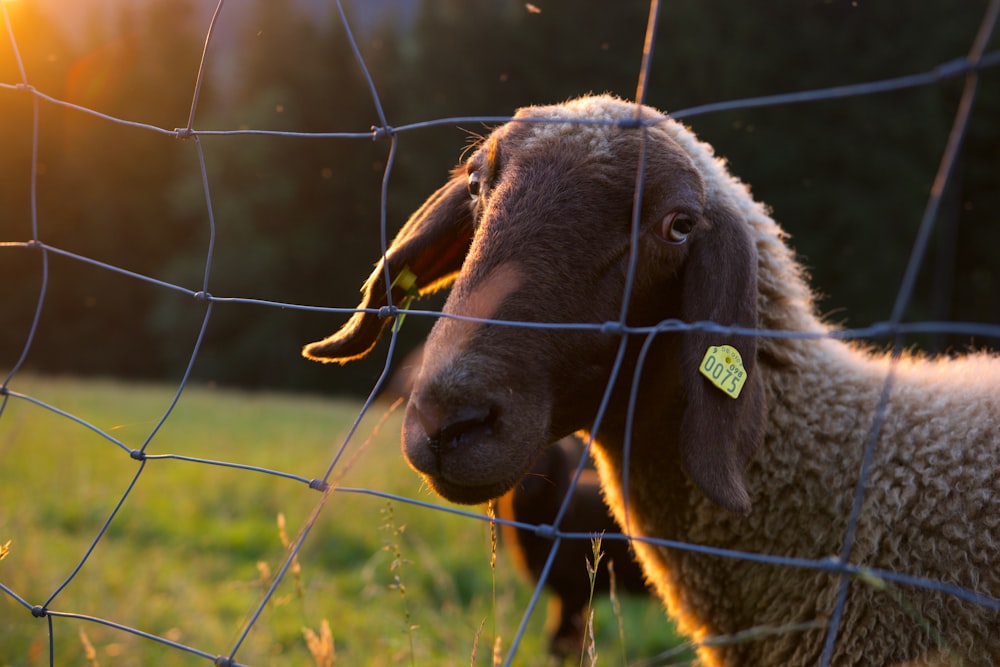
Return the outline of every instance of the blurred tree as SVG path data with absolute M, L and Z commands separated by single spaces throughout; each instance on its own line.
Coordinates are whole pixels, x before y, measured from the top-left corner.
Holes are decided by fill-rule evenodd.
M 211 294 L 350 308 L 380 251 L 381 190 L 391 142 L 369 139 L 369 128 L 383 124 L 337 12 L 300 13 L 293 5 L 257 0 L 221 17 L 194 127 L 361 133 L 361 137 L 202 136 L 216 236 L 207 288 Z M 688 121 L 775 212 L 826 297 L 821 304 L 834 321 L 857 327 L 888 318 L 955 110 L 961 81 L 893 93 L 691 116 Z M 645 0 L 611 3 L 588 0 L 421 0 L 371 23 L 357 0 L 344 7 L 391 127 L 457 115 L 508 116 L 524 104 L 556 102 L 591 91 L 635 95 L 649 6 Z M 722 100 L 835 86 L 925 71 L 966 53 L 987 0 L 956 6 L 946 0 L 907 5 L 829 0 L 764 5 L 721 0 L 678 0 L 661 6 L 646 102 L 673 111 Z M 208 208 L 195 146 L 172 137 L 42 102 L 39 222 L 43 241 L 196 291 L 203 288 L 209 242 Z M 186 125 L 206 25 L 193 0 L 151 0 L 146 10 L 124 2 L 115 23 L 94 21 L 77 46 L 68 42 L 28 3 L 7 4 L 32 86 L 97 111 L 171 130 Z M 39 370 L 175 377 L 186 363 L 206 305 L 174 291 L 54 256 L 43 322 L 29 362 Z M 982 71 L 980 94 L 954 186 L 949 193 L 907 317 L 1000 321 L 1000 294 L 994 257 L 1000 234 L 992 213 L 1000 207 L 1000 70 Z M 382 367 L 385 345 L 371 359 L 333 372 L 298 358 L 300 344 L 329 333 L 348 317 L 217 302 L 195 372 L 199 377 L 250 386 L 309 388 L 355 393 L 367 391 Z M 389 237 L 446 176 L 467 145 L 490 126 L 471 122 L 397 132 L 384 214 Z M 20 91 L 0 90 L 0 227 L 4 240 L 28 239 L 31 97 Z M 19 325 L 0 329 L 0 365 L 19 355 L 37 296 L 41 257 L 36 251 L 0 249 L 0 275 L 6 316 Z M 0 39 L 0 81 L 20 81 L 9 44 Z M 430 320 L 408 317 L 402 344 L 408 348 L 430 328 Z M 925 345 L 963 347 L 964 337 L 919 339 Z
M 859 327 L 889 317 L 955 111 L 960 81 L 879 95 L 696 116 L 687 121 L 731 163 L 734 172 L 753 185 L 757 197 L 770 204 L 809 268 L 832 320 Z M 905 13 L 883 3 L 815 2 L 758 6 L 716 0 L 672 4 L 661 23 L 654 67 L 652 102 L 675 110 L 708 102 L 850 84 L 927 71 L 941 63 L 965 56 L 987 3 L 972 3 L 959 13 L 945 1 L 908 6 Z M 925 279 L 907 312 L 908 319 L 926 319 L 937 311 L 942 317 L 956 294 L 934 291 Z M 974 117 L 991 126 L 988 98 L 997 92 L 986 84 Z M 1000 312 L 994 307 L 961 316 L 980 321 L 998 321 Z M 982 272 L 983 260 L 955 269 L 955 284 L 966 282 L 965 270 Z M 969 143 L 996 156 L 996 137 Z M 994 198 L 999 190 L 974 186 L 976 199 Z M 764 35 L 782 35 L 780 50 L 765 46 Z M 964 215 L 953 211 L 952 217 L 962 228 Z
M 45 102 L 43 106 L 40 159 L 46 175 L 40 182 L 38 196 L 39 233 L 41 240 L 65 250 L 154 277 L 186 235 L 165 216 L 170 183 L 191 166 L 191 152 L 171 137 L 125 126 L 85 113 Z M 102 24 L 92 23 L 81 41 L 84 47 L 71 47 L 65 40 L 52 47 L 45 60 L 63 64 L 59 78 L 28 79 L 42 92 L 102 113 L 172 129 L 185 124 L 200 51 L 200 39 L 189 19 L 192 3 L 157 0 L 141 12 L 126 4 L 113 38 Z M 79 262 L 53 257 L 40 330 L 29 360 L 38 369 L 119 375 L 147 375 L 160 371 L 152 355 L 136 353 L 150 348 L 150 341 L 138 323 L 148 307 L 152 287 Z M 24 30 L 27 45 L 44 36 L 58 34 L 54 26 Z M 31 125 L 22 118 L 17 130 L 24 133 Z
M 0 241 L 26 242 L 33 238 L 31 196 L 33 131 L 35 99 L 28 91 L 3 88 L 0 92 L 0 235 Z M 48 18 L 32 2 L 4 3 L 0 9 L 7 16 L 16 44 L 7 39 L 8 32 L 5 28 L 0 34 L 0 81 L 9 85 L 27 84 L 41 91 L 59 90 L 72 58 L 70 46 Z M 0 368 L 8 368 L 17 361 L 26 342 L 29 324 L 34 316 L 42 283 L 42 256 L 38 250 L 0 246 L 0 301 L 2 305 L 4 326 L 0 327 Z M 59 134 L 49 130 L 60 127 L 61 114 L 49 104 L 38 103 L 39 121 L 43 129 L 38 135 L 39 161 L 35 170 L 39 189 L 43 192 L 58 180 L 61 145 Z M 48 232 L 44 228 L 38 231 L 43 236 Z

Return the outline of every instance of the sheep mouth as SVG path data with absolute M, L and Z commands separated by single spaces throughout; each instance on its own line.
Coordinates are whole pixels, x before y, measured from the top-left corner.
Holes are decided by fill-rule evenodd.
M 404 452 L 409 463 L 422 477 L 431 489 L 446 500 L 461 504 L 479 504 L 501 496 L 512 488 L 527 472 L 530 466 L 517 463 L 514 459 L 522 457 L 497 455 L 504 447 L 501 441 L 492 437 L 474 438 L 465 432 L 460 438 L 452 439 L 445 446 L 434 440 L 427 440 L 417 443 L 404 441 Z
M 462 504 L 478 504 L 500 496 L 510 490 L 527 472 L 544 443 L 544 434 L 532 428 L 526 430 L 510 420 L 502 418 L 502 410 L 494 403 L 451 405 L 444 409 L 438 404 L 411 396 L 403 426 L 403 452 L 409 464 L 437 494 L 450 501 Z
M 495 427 L 497 423 L 497 408 L 489 407 L 476 409 L 466 409 L 459 412 L 453 420 L 449 422 L 432 437 L 428 438 L 425 446 L 440 454 L 463 449 L 495 436 Z
M 469 485 L 447 479 L 446 477 L 423 474 L 424 479 L 434 492 L 447 500 L 458 504 L 471 505 L 480 504 L 498 498 L 514 487 L 520 476 L 516 476 L 503 482 L 492 484 Z

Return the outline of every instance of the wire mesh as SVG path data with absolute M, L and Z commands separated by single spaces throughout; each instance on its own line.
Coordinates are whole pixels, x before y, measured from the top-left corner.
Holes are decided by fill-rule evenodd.
M 479 511 L 466 511 L 374 489 L 338 486 L 337 478 L 343 459 L 388 375 L 396 341 L 394 329 L 385 368 L 325 471 L 314 478 L 236 461 L 226 461 L 174 454 L 151 454 L 146 452 L 185 391 L 206 330 L 217 308 L 239 303 L 269 308 L 298 309 L 340 315 L 357 312 L 351 307 L 326 307 L 210 293 L 208 289 L 216 248 L 213 196 L 201 137 L 225 135 L 270 135 L 289 138 L 389 141 L 382 186 L 380 229 L 383 253 L 388 245 L 387 202 L 397 139 L 410 132 L 436 126 L 460 126 L 465 123 L 495 124 L 510 120 L 510 116 L 455 116 L 393 126 L 383 110 L 379 89 L 353 36 L 351 23 L 339 1 L 336 10 L 352 46 L 353 56 L 365 75 L 376 114 L 370 131 L 288 132 L 248 128 L 213 130 L 197 129 L 196 120 L 210 46 L 218 24 L 227 18 L 220 0 L 209 23 L 187 124 L 174 130 L 113 116 L 70 103 L 34 86 L 20 59 L 18 38 L 8 18 L 5 2 L 0 7 L 21 78 L 17 81 L 0 83 L 0 88 L 14 91 L 32 100 L 32 163 L 24 168 L 30 174 L 31 238 L 27 240 L 0 240 L 1 251 L 40 254 L 40 286 L 33 320 L 6 324 L 25 331 L 24 349 L 0 386 L 0 426 L 10 401 L 23 401 L 55 414 L 102 438 L 136 463 L 136 470 L 90 545 L 45 599 L 28 600 L 0 580 L 2 593 L 17 602 L 26 614 L 47 620 L 50 664 L 64 662 L 51 643 L 57 627 L 69 618 L 102 625 L 223 665 L 238 665 L 242 645 L 300 553 L 331 493 L 370 495 L 434 512 L 455 514 L 477 522 L 499 521 Z M 289 547 L 284 561 L 228 651 L 222 654 L 183 644 L 161 633 L 129 626 L 128 619 L 106 619 L 54 608 L 63 590 L 78 577 L 128 501 L 141 475 L 166 459 L 292 480 L 320 493 L 314 512 Z M 209 235 L 201 290 L 194 290 L 48 244 L 40 231 L 37 181 L 41 127 L 39 117 L 41 105 L 58 105 L 106 122 L 189 141 L 199 162 Z M 48 293 L 50 262 L 53 257 L 84 263 L 126 279 L 143 281 L 157 289 L 175 291 L 205 304 L 200 330 L 172 401 L 138 448 L 132 448 L 108 431 L 40 399 L 15 390 L 16 379 L 33 344 Z M 815 102 L 868 95 L 959 80 L 964 82 L 963 93 L 892 313 L 887 320 L 867 327 L 814 335 L 797 332 L 744 330 L 705 322 L 666 321 L 655 327 L 628 327 L 624 321 L 557 325 L 481 320 L 502 326 L 588 328 L 619 334 L 643 334 L 650 340 L 662 332 L 698 329 L 746 333 L 777 338 L 831 336 L 842 339 L 890 339 L 895 360 L 899 358 L 904 334 L 935 332 L 1000 337 L 1000 325 L 956 322 L 903 322 L 903 315 L 912 297 L 917 272 L 925 256 L 945 186 L 953 170 L 973 108 L 979 71 L 1000 64 L 1000 52 L 986 52 L 1000 4 L 992 1 L 966 57 L 940 63 L 929 71 L 905 74 L 895 78 L 836 87 L 720 102 L 671 112 L 677 120 L 728 110 Z M 942 591 L 967 601 L 1000 610 L 1000 601 L 945 582 L 928 580 L 903 573 L 863 568 L 850 562 L 856 525 L 871 473 L 870 464 L 894 375 L 890 369 L 859 477 L 849 527 L 840 555 L 814 560 L 728 550 L 668 540 L 641 539 L 670 548 L 731 559 L 740 559 L 792 568 L 804 568 L 840 575 L 842 582 L 833 615 L 825 625 L 827 636 L 822 664 L 829 664 L 837 638 L 847 587 L 852 578 L 865 577 Z M 523 633 L 537 605 L 556 550 L 563 540 L 591 540 L 591 535 L 560 530 L 561 513 L 552 526 L 513 525 L 546 533 L 554 541 L 550 556 L 510 647 L 504 664 L 514 664 Z M 656 29 L 663 20 L 657 0 L 651 0 L 643 59 L 638 65 L 637 101 L 646 97 Z M 407 308 L 407 317 L 440 318 L 440 311 Z M 378 313 L 392 317 L 403 311 L 392 303 Z M 605 540 L 631 539 L 621 535 L 604 535 Z

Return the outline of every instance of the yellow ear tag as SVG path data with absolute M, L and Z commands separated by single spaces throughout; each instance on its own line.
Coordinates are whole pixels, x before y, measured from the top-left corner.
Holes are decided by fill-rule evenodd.
M 419 290 L 416 286 L 417 280 L 417 276 L 410 270 L 408 266 L 404 266 L 394 279 L 390 286 L 391 289 L 398 287 L 402 289 L 405 293 L 408 301 L 413 299 L 419 296 Z M 408 304 L 402 307 L 407 307 Z
M 738 398 L 747 378 L 747 374 L 740 354 L 734 347 L 727 345 L 709 347 L 699 367 L 700 372 L 722 391 L 733 399 Z
M 390 290 L 400 287 L 404 292 L 405 296 L 398 307 L 403 310 L 407 310 L 414 299 L 420 297 L 419 289 L 416 284 L 417 282 L 417 276 L 410 270 L 408 266 L 404 266 L 396 276 L 390 286 Z M 401 327 L 405 314 L 400 315 L 398 325 Z

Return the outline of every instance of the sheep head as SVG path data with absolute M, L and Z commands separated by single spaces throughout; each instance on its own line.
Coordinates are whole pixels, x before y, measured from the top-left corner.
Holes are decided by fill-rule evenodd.
M 571 432 L 591 428 L 621 343 L 621 335 L 595 328 L 563 329 L 488 323 L 484 319 L 531 323 L 602 323 L 619 321 L 626 291 L 630 250 L 635 242 L 636 272 L 626 318 L 629 325 L 652 325 L 670 318 L 749 327 L 757 326 L 756 253 L 747 226 L 734 205 L 705 182 L 695 161 L 674 136 L 680 126 L 653 109 L 604 96 L 581 98 L 562 105 L 521 109 L 512 121 L 494 130 L 442 188 L 406 223 L 385 257 L 395 272 L 407 266 L 422 288 L 439 285 L 460 269 L 442 314 L 429 336 L 404 421 L 403 448 L 409 462 L 441 496 L 456 502 L 478 503 L 505 493 L 527 472 L 543 448 Z M 694 331 L 659 336 L 656 368 L 643 369 L 652 393 L 641 399 L 657 424 L 654 430 L 670 465 L 683 467 L 706 495 L 725 508 L 742 513 L 750 509 L 742 471 L 762 437 L 764 407 L 760 379 L 754 371 L 757 344 L 752 337 Z M 750 380 L 737 400 L 723 394 L 697 372 L 707 346 L 737 342 Z M 341 360 L 367 352 L 382 329 L 376 314 L 358 314 L 338 333 L 305 349 L 308 357 Z M 621 442 L 630 376 L 625 374 L 598 436 L 602 448 Z M 362 307 L 385 301 L 381 262 L 366 285 Z M 633 236 L 637 174 L 644 174 L 637 235 Z M 625 368 L 634 371 L 639 344 L 629 344 Z

